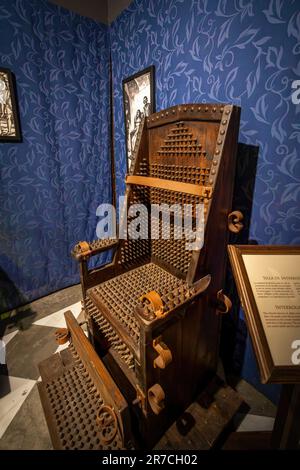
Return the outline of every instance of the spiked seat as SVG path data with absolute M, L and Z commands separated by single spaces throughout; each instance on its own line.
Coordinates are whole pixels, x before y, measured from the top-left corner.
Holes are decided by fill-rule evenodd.
M 112 346 L 117 352 L 121 354 L 122 359 L 130 368 L 134 368 L 134 363 L 133 356 L 130 352 L 131 348 L 138 356 L 140 337 L 140 324 L 135 314 L 137 307 L 144 308 L 145 312 L 145 317 L 151 320 L 155 320 L 155 314 L 149 303 L 143 305 L 140 299 L 145 292 L 155 291 L 160 295 L 163 304 L 163 308 L 165 312 L 172 310 L 178 305 L 182 304 L 195 294 L 194 290 L 189 286 L 187 282 L 173 275 L 159 266 L 153 263 L 148 263 L 102 283 L 95 287 L 88 289 L 86 302 L 89 316 L 93 319 L 106 338 L 112 342 Z M 127 347 L 120 341 L 116 332 L 120 327 L 127 336 Z M 109 313 L 115 320 L 116 331 L 109 324 L 101 312 Z

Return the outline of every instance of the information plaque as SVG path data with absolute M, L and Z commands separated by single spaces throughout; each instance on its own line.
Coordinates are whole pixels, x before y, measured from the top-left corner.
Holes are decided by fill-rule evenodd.
M 242 305 L 259 366 L 262 383 L 300 383 L 300 247 L 282 246 L 271 246 L 229 245 L 228 249 L 230 260 Z

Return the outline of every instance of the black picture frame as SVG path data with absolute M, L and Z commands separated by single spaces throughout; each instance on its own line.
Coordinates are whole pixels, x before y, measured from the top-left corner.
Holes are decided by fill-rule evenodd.
M 134 138 L 137 133 L 138 126 L 142 120 L 143 116 L 147 116 L 155 112 L 155 67 L 152 65 L 128 77 L 122 81 L 123 97 L 124 125 L 125 124 L 126 151 L 127 159 L 127 171 L 129 171 L 132 160 L 132 154 L 135 142 Z M 147 103 L 144 102 L 145 97 L 147 97 Z
M 21 142 L 21 136 L 19 114 L 16 91 L 16 86 L 14 76 L 10 70 L 2 67 L 0 69 L 0 142 Z

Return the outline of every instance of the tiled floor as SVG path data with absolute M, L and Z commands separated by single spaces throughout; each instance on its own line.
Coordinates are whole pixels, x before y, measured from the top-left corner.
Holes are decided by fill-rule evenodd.
M 77 319 L 81 310 L 81 286 L 73 286 L 33 302 L 14 313 L 12 317 L 0 322 L 1 339 L 0 348 L 0 364 L 1 369 L 0 382 L 0 449 L 51 449 L 52 447 L 40 401 L 36 383 L 39 378 L 38 363 L 62 348 L 55 343 L 54 333 L 57 328 L 65 326 L 63 313 L 70 309 Z
M 17 377 L 10 376 L 6 376 L 2 375 L 0 378 L 0 386 L 2 394 L 0 406 L 0 438 L 2 437 L 11 422 L 34 386 L 36 382 L 35 380 L 26 379 Z
M 80 314 L 81 308 L 81 290 L 79 284 L 50 295 L 36 301 L 16 312 L 11 318 L 0 321 L 0 449 L 52 449 L 51 443 L 41 405 L 36 383 L 39 378 L 38 363 L 58 350 L 53 333 L 57 328 L 65 326 L 63 313 L 67 310 L 71 310 L 77 319 Z M 238 431 L 265 430 L 271 430 L 273 426 L 276 407 L 267 399 L 244 381 L 240 381 L 237 387 L 238 392 L 242 395 L 248 404 L 250 409 L 247 415 L 237 417 Z

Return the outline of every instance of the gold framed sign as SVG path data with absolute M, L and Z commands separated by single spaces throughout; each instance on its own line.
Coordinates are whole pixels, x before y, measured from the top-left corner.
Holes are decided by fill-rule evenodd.
M 229 256 L 234 276 L 258 363 L 263 383 L 300 383 L 300 247 L 284 246 L 274 246 L 228 245 Z

